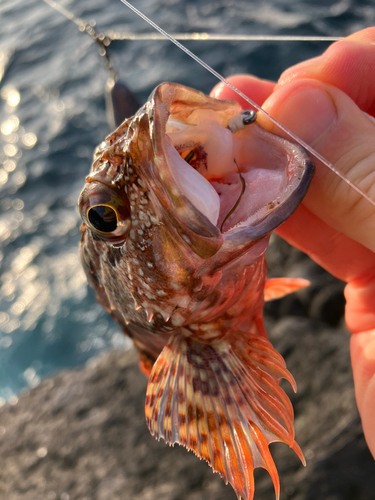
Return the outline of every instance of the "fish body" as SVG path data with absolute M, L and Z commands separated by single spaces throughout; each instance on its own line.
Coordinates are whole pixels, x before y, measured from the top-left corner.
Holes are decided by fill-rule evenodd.
M 232 485 L 238 497 L 251 500 L 254 493 L 253 468 L 262 466 L 269 471 L 279 496 L 278 475 L 268 448 L 269 442 L 280 441 L 287 443 L 303 461 L 303 455 L 294 439 L 292 406 L 278 384 L 283 377 L 295 384 L 282 359 L 267 339 L 262 318 L 263 300 L 278 297 L 306 285 L 304 280 L 266 280 L 265 252 L 271 232 L 292 214 L 305 194 L 314 171 L 313 163 L 302 148 L 268 132 L 258 125 L 251 112 L 243 112 L 238 103 L 210 98 L 199 92 L 176 84 L 164 83 L 156 88 L 145 105 L 131 118 L 124 121 L 95 151 L 92 168 L 80 197 L 79 206 L 83 220 L 81 256 L 89 284 L 94 288 L 97 298 L 132 340 L 140 353 L 140 367 L 149 377 L 146 400 L 146 420 L 152 434 L 170 444 L 180 443 L 204 459 Z

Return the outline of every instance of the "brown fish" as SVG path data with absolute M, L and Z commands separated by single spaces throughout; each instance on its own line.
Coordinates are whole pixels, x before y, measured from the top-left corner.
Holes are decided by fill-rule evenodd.
M 263 324 L 262 309 L 264 300 L 275 298 L 307 285 L 305 280 L 282 279 L 266 280 L 265 252 L 271 232 L 291 215 L 305 194 L 314 172 L 313 163 L 301 147 L 269 133 L 257 124 L 255 113 L 242 110 L 237 102 L 212 99 L 197 91 L 176 84 L 164 83 L 155 89 L 147 102 L 132 118 L 128 119 L 96 149 L 92 168 L 78 202 L 83 223 L 81 254 L 89 284 L 94 288 L 97 298 L 133 341 L 140 352 L 140 367 L 149 377 L 145 410 L 147 423 L 152 434 L 170 444 L 182 444 L 208 462 L 234 489 L 238 497 L 251 500 L 254 493 L 253 468 L 266 468 L 272 477 L 277 499 L 279 495 L 279 479 L 268 445 L 276 440 L 288 444 L 304 462 L 303 454 L 294 439 L 293 410 L 290 401 L 278 383 L 285 377 L 295 389 L 295 383 L 283 360 L 267 339 Z

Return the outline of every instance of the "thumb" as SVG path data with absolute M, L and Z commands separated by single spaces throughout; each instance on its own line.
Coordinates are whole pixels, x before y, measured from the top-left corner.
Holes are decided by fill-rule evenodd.
M 335 87 L 316 80 L 296 80 L 277 88 L 264 104 L 264 109 L 284 125 L 296 134 L 329 161 L 348 179 L 358 186 L 375 201 L 375 121 L 362 112 L 354 102 L 344 93 Z M 316 161 L 316 174 L 308 193 L 303 202 L 310 211 L 333 228 L 360 243 L 375 252 L 375 207 L 324 165 Z M 281 130 L 260 113 L 258 119 L 261 125 L 279 135 Z

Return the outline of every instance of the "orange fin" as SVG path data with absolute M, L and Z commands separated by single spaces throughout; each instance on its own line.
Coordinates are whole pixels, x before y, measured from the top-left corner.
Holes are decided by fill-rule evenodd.
M 288 397 L 279 386 L 280 378 L 286 378 L 296 388 L 293 378 L 286 368 L 284 360 L 273 348 L 268 340 L 258 335 L 232 332 L 223 340 L 210 344 L 202 344 L 180 334 L 172 336 L 155 363 L 148 383 L 145 413 L 151 434 L 171 445 L 180 443 L 208 462 L 215 471 L 231 484 L 238 497 L 247 500 L 253 500 L 254 484 L 253 470 L 257 467 L 264 467 L 272 477 L 277 500 L 280 490 L 278 474 L 268 446 L 272 442 L 279 441 L 288 444 L 304 463 L 303 454 L 294 439 L 293 410 Z
M 311 284 L 309 280 L 294 278 L 273 278 L 267 280 L 265 285 L 264 294 L 264 300 L 267 301 L 278 299 L 284 296 L 300 289 L 308 286 Z
M 146 377 L 148 379 L 151 373 L 153 365 L 153 361 L 145 354 L 141 352 L 139 354 L 139 367 L 141 371 Z

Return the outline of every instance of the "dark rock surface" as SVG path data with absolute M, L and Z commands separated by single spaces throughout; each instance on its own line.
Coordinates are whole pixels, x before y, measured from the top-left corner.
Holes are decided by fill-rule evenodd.
M 138 369 L 135 352 L 113 351 L 93 360 L 84 368 L 58 374 L 27 394 L 21 396 L 17 404 L 3 407 L 0 411 L 0 500 L 236 500 L 233 491 L 203 462 L 181 447 L 169 448 L 149 435 L 144 418 L 145 379 Z M 324 272 L 300 253 L 278 239 L 271 245 L 268 257 L 274 277 L 283 275 L 304 277 L 312 280 L 312 286 L 290 297 L 266 305 L 266 323 L 270 338 L 276 348 L 284 357 L 298 384 L 298 391 L 296 395 L 283 383 L 293 402 L 296 418 L 295 424 L 297 439 L 306 456 L 307 467 L 303 468 L 294 454 L 287 446 L 280 444 L 271 445 L 281 480 L 281 499 L 312 500 L 375 500 L 375 464 L 365 444 L 355 403 L 349 355 L 349 335 L 342 323 L 343 303 L 342 284 Z M 270 500 L 274 498 L 271 481 L 266 472 L 257 469 L 255 500 Z

